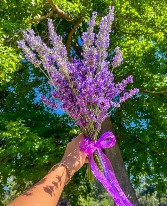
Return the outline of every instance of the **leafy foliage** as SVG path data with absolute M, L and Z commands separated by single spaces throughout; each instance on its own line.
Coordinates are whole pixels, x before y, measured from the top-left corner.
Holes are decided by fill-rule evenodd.
M 30 182 L 35 183 L 45 174 L 54 163 L 59 161 L 63 153 L 66 144 L 71 138 L 77 134 L 77 128 L 73 127 L 73 123 L 65 116 L 60 116 L 53 111 L 47 108 L 42 105 L 39 98 L 41 94 L 47 95 L 52 88 L 46 86 L 46 79 L 40 71 L 35 69 L 28 63 L 24 61 L 20 61 L 21 54 L 16 45 L 17 40 L 22 39 L 20 30 L 32 27 L 48 45 L 47 24 L 46 18 L 41 18 L 48 14 L 52 8 L 50 4 L 42 0 L 38 0 L 34 1 L 30 0 L 17 1 L 9 0 L 0 3 L 0 16 L 2 21 L 0 23 L 1 48 L 0 67 L 0 79 L 1 83 L 0 94 L 0 109 L 1 113 L 0 118 L 1 189 L 2 197 L 5 197 L 4 185 L 8 185 L 8 177 L 14 176 L 18 186 L 17 191 L 13 196 L 21 192 L 26 189 Z M 166 55 L 167 29 L 167 4 L 165 0 L 158 1 L 156 0 L 139 1 L 129 0 L 114 0 L 115 12 L 115 20 L 111 37 L 112 41 L 109 51 L 111 55 L 114 48 L 119 45 L 123 51 L 124 62 L 119 68 L 113 71 L 118 81 L 130 74 L 134 76 L 135 87 L 140 88 L 140 93 L 137 97 L 126 102 L 118 109 L 111 114 L 113 121 L 113 126 L 120 145 L 124 160 L 133 183 L 135 187 L 142 187 L 143 180 L 149 185 L 153 184 L 156 192 L 163 195 L 167 188 L 167 183 L 165 178 L 167 175 L 167 158 L 166 142 L 167 120 L 166 116 L 167 90 L 166 85 L 167 81 L 166 70 L 167 60 Z M 71 51 L 70 55 L 80 55 L 81 49 L 80 35 L 85 30 L 87 21 L 93 11 L 97 11 L 100 17 L 106 14 L 111 1 L 107 0 L 93 1 L 95 0 L 83 1 L 72 0 L 70 1 L 59 1 L 53 0 L 62 11 L 71 16 L 71 22 L 61 17 L 54 11 L 50 16 L 54 22 L 57 32 L 64 37 L 64 43 L 68 42 L 68 36 L 78 19 L 81 12 L 82 16 L 82 24 L 79 24 L 72 37 L 70 44 Z M 78 204 L 78 194 L 83 194 L 82 198 L 86 198 L 89 191 L 90 194 L 90 187 L 83 182 L 78 190 L 80 179 L 84 177 L 84 168 L 82 169 L 65 190 L 64 197 L 70 198 L 74 205 Z M 72 198 L 71 191 L 71 187 L 75 191 L 75 195 Z

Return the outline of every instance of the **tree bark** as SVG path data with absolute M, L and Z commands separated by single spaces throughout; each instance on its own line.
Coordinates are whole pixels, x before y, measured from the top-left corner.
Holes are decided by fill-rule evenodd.
M 117 179 L 122 189 L 128 198 L 135 206 L 139 206 L 139 203 L 134 190 L 131 184 L 126 170 L 125 167 L 118 143 L 116 143 L 116 144 L 113 148 L 107 149 L 105 150 L 105 154 L 107 155 L 111 162 Z M 107 119 L 103 122 L 102 127 L 100 133 L 100 135 L 104 133 L 105 132 L 111 131 L 113 130 L 112 127 L 111 119 L 109 118 L 105 118 Z

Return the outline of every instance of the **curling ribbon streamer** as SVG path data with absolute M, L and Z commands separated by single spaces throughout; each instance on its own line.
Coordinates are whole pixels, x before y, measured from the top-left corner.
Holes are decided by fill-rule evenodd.
M 104 149 L 113 147 L 116 143 L 116 139 L 113 133 L 111 132 L 105 132 L 105 133 L 101 135 L 99 139 L 96 141 L 94 141 L 89 138 L 83 138 L 81 142 L 80 143 L 80 149 L 83 151 L 88 154 L 90 166 L 91 170 L 94 175 L 102 184 L 105 188 L 110 194 L 113 198 L 116 205 L 119 206 L 134 206 L 128 199 L 121 188 L 117 180 L 112 166 L 110 161 L 107 157 L 102 151 L 102 147 Z M 104 174 L 101 171 L 97 165 L 94 159 L 93 155 L 94 151 L 97 154 L 103 168 Z

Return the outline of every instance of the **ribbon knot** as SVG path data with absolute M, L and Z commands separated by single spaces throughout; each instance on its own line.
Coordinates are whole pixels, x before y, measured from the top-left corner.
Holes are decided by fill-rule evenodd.
M 93 141 L 92 139 L 88 138 L 83 138 L 81 142 L 80 143 L 80 149 L 86 153 L 88 154 L 90 166 L 92 172 L 97 179 L 102 183 L 106 190 L 110 193 L 114 200 L 117 206 L 133 206 L 133 205 L 128 199 L 122 190 L 117 180 L 112 166 L 110 161 L 107 157 L 102 151 L 102 147 L 104 149 L 113 147 L 116 143 L 116 139 L 113 133 L 111 132 L 106 132 L 102 135 L 101 135 L 97 141 Z M 102 173 L 94 159 L 93 154 L 95 151 L 100 161 L 101 165 L 103 168 L 104 173 Z
M 113 147 L 116 143 L 116 139 L 112 132 L 107 132 L 100 136 L 100 138 L 96 141 L 94 141 L 89 138 L 85 138 L 81 141 L 80 145 L 80 149 L 86 153 L 90 155 L 92 155 L 97 148 L 99 149 L 102 148 L 106 149 L 107 148 Z
M 92 155 L 96 149 L 95 145 L 95 141 L 94 141 L 89 138 L 83 138 L 80 144 L 80 149 L 89 155 Z

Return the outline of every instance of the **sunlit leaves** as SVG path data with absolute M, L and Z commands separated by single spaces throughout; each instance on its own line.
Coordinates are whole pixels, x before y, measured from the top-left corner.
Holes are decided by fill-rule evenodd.
M 14 73 L 17 69 L 18 71 L 20 61 L 21 59 L 18 55 L 16 50 L 15 49 L 11 47 L 3 46 L 1 42 L 0 44 L 0 84 L 4 84 L 10 81 L 13 72 Z
M 167 4 L 165 0 L 158 1 L 144 0 L 115 0 L 115 19 L 111 36 L 112 40 L 109 51 L 113 51 L 114 48 L 119 45 L 123 51 L 124 62 L 121 66 L 113 71 L 117 81 L 133 73 L 135 87 L 140 88 L 140 94 L 134 98 L 128 101 L 112 114 L 113 126 L 121 147 L 122 154 L 132 181 L 136 187 L 142 187 L 143 176 L 148 184 L 154 184 L 158 193 L 163 193 L 167 187 L 167 183 L 165 178 L 167 175 L 167 152 L 166 147 L 167 115 L 167 75 L 167 50 Z M 18 1 L 9 0 L 1 2 L 0 13 L 1 20 L 0 25 L 2 35 L 0 63 L 0 80 L 4 87 L 0 91 L 1 114 L 0 117 L 1 121 L 0 126 L 1 146 L 0 155 L 3 159 L 2 171 L 3 183 L 7 182 L 7 178 L 11 173 L 16 175 L 16 180 L 20 186 L 20 190 L 24 190 L 26 186 L 21 180 L 36 182 L 50 167 L 53 164 L 61 158 L 65 146 L 69 139 L 78 133 L 78 129 L 70 130 L 72 123 L 66 118 L 59 119 L 55 113 L 42 105 L 40 101 L 40 95 L 49 93 L 51 88 L 46 86 L 47 81 L 39 71 L 34 69 L 26 62 L 22 63 L 19 59 L 20 51 L 17 50 L 16 40 L 22 39 L 21 34 L 21 30 L 31 26 L 42 38 L 48 44 L 47 22 L 46 19 L 39 21 L 32 21 L 45 15 L 51 10 L 51 6 L 45 0 L 16 0 Z M 93 11 L 98 11 L 98 16 L 97 21 L 107 13 L 108 7 L 112 2 L 109 0 L 100 0 L 96 1 L 92 0 L 85 1 L 73 0 L 66 0 L 60 1 L 54 0 L 53 2 L 57 4 L 59 8 L 72 17 L 72 22 L 59 18 L 55 13 L 49 17 L 53 19 L 57 32 L 63 36 L 65 43 L 68 35 L 77 19 L 79 14 L 82 13 L 82 24 L 80 24 L 72 38 L 71 48 L 78 56 L 82 50 L 78 41 L 82 32 L 86 30 L 86 22 Z M 71 184 L 76 192 L 76 196 L 72 200 L 77 202 L 77 190 L 80 180 L 78 175 Z M 84 189 L 79 192 L 86 194 L 87 191 L 83 185 Z M 70 194 L 72 188 L 68 188 L 66 194 Z M 16 156 L 20 153 L 20 157 Z

